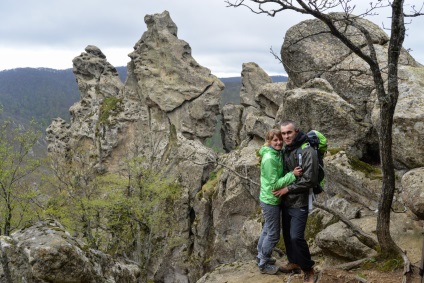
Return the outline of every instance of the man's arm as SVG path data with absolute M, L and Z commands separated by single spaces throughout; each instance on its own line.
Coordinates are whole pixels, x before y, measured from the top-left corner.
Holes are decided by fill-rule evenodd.
M 288 193 L 298 193 L 309 192 L 309 189 L 314 187 L 318 185 L 318 175 L 319 163 L 317 154 L 314 148 L 307 146 L 302 151 L 302 164 L 303 174 L 292 184 L 288 186 Z

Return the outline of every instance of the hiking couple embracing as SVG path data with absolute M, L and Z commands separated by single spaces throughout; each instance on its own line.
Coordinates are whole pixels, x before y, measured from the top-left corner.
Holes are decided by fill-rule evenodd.
M 257 247 L 258 252 L 257 263 L 261 273 L 275 274 L 279 271 L 285 273 L 304 273 L 304 282 L 314 282 L 314 270 L 312 266 L 316 263 L 312 260 L 309 248 L 304 236 L 309 211 L 308 206 L 311 189 L 318 185 L 318 158 L 314 149 L 308 145 L 307 135 L 298 129 L 294 121 L 289 120 L 282 123 L 280 129 L 271 129 L 266 136 L 266 142 L 259 152 L 261 159 L 261 186 L 259 199 L 264 218 L 264 223 Z M 279 267 L 275 266 L 275 258 L 271 258 L 271 253 L 279 241 L 281 228 L 283 235 L 288 261 L 285 265 Z M 301 147 L 301 154 L 298 154 L 299 150 Z

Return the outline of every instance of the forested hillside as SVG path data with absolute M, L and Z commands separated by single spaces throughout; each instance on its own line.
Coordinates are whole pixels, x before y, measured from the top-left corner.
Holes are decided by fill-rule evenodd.
M 8 70 L 0 71 L 0 104 L 4 110 L 0 114 L 0 122 L 9 119 L 16 123 L 16 125 L 27 127 L 32 119 L 38 124 L 38 128 L 44 135 L 44 131 L 51 122 L 53 118 L 60 117 L 68 121 L 70 120 L 69 109 L 80 97 L 77 84 L 72 69 L 60 70 L 45 68 L 19 68 Z M 240 104 L 240 99 L 239 95 L 241 86 L 241 77 L 232 77 L 230 78 L 220 78 L 226 86 L 222 94 L 221 106 L 229 103 Z M 218 126 L 216 135 L 208 143 L 217 149 L 220 147 L 220 135 Z M 116 67 L 122 81 L 124 82 L 126 78 L 126 67 Z M 272 76 L 273 82 L 287 81 L 287 77 L 279 76 Z

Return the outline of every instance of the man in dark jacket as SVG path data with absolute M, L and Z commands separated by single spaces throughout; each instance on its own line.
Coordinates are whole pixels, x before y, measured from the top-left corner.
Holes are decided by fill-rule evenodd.
M 274 195 L 282 197 L 282 230 L 288 259 L 288 263 L 280 268 L 280 271 L 287 273 L 294 272 L 299 274 L 301 269 L 304 273 L 304 282 L 314 282 L 314 273 L 313 266 L 315 263 L 311 258 L 310 251 L 304 236 L 309 211 L 308 206 L 312 201 L 312 190 L 318 183 L 318 157 L 315 149 L 309 146 L 306 135 L 298 129 L 295 122 L 289 120 L 281 123 L 281 131 L 285 145 L 284 154 L 284 164 L 287 171 L 291 171 L 297 166 L 301 165 L 303 174 L 292 184 L 279 190 L 274 192 Z

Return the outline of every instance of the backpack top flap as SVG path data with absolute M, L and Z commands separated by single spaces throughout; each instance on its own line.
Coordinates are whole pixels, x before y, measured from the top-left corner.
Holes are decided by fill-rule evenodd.
M 322 156 L 324 156 L 327 150 L 328 145 L 327 144 L 327 140 L 325 136 L 323 134 L 316 130 L 312 130 L 307 133 L 308 140 L 311 146 L 317 149 L 322 158 Z

